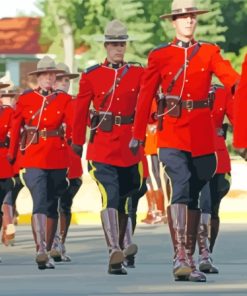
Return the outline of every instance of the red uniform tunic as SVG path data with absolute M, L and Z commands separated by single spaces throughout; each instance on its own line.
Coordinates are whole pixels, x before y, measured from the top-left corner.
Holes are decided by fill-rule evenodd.
M 9 106 L 1 106 L 0 104 L 0 141 L 1 143 L 5 143 L 7 135 L 9 136 L 11 124 L 11 120 L 13 115 L 14 110 Z M 7 160 L 8 147 L 0 147 L 0 178 L 3 179 L 9 178 L 13 176 L 13 171 L 12 167 Z
M 234 97 L 234 146 L 238 148 L 247 148 L 247 122 L 246 118 L 247 102 L 247 98 L 246 100 L 247 94 L 247 54 L 244 61 L 242 65 L 242 69 L 241 78 Z
M 220 174 L 226 173 L 231 171 L 231 167 L 229 154 L 226 145 L 225 140 L 223 136 L 218 135 L 223 123 L 225 115 L 227 116 L 231 124 L 233 125 L 233 97 L 230 95 L 232 94 L 222 87 L 217 86 L 215 94 L 215 98 L 214 105 L 212 112 L 212 116 L 216 131 L 215 134 L 215 141 L 217 157 L 217 168 L 216 173 L 222 173 Z
M 20 160 L 20 167 L 25 168 L 57 169 L 69 167 L 67 143 L 64 138 L 57 136 L 55 137 L 49 137 L 45 138 L 39 137 L 38 143 L 29 145 L 28 144 Z M 23 125 L 29 125 L 30 120 L 32 117 L 42 106 L 43 98 L 39 93 L 32 91 L 20 96 L 13 117 L 13 124 L 11 130 L 11 138 L 9 154 L 12 159 L 16 156 L 20 139 L 20 130 Z M 34 118 L 31 125 L 37 127 L 40 120 L 39 130 L 56 130 L 65 122 L 67 126 L 71 126 L 72 119 L 69 110 L 68 105 L 71 100 L 70 96 L 64 93 L 59 93 L 54 100 L 51 101 L 48 106 L 44 108 L 42 113 Z
M 81 159 L 72 149 L 70 145 L 68 145 L 69 160 L 69 164 L 68 177 L 70 179 L 80 178 L 81 177 L 83 172 L 82 168 L 82 164 Z M 69 106 L 72 118 L 73 118 L 74 113 L 76 104 L 76 99 L 74 99 L 70 102 Z M 67 136 L 71 141 L 72 135 L 72 130 L 70 130 L 69 132 L 68 130 Z
M 125 70 L 125 74 L 121 79 L 120 83 L 108 98 L 102 110 L 111 112 L 116 116 L 130 116 L 134 114 L 140 86 L 140 82 L 143 71 L 142 67 L 126 64 L 120 68 L 115 69 L 102 65 L 97 66 L 82 74 L 80 82 L 80 89 L 77 98 L 77 102 L 73 128 L 73 143 L 80 145 L 85 144 L 85 138 L 88 115 L 89 108 L 91 101 L 95 110 L 100 111 L 100 105 L 104 99 L 105 94 L 110 90 L 116 80 L 116 77 L 120 77 Z M 135 164 L 140 161 L 140 153 L 134 156 L 131 152 L 128 146 L 132 136 L 132 124 L 125 124 L 119 125 L 113 124 L 113 128 L 111 132 L 105 132 L 98 128 L 93 142 L 88 144 L 87 155 L 87 159 L 107 164 L 123 167 L 127 167 Z
M 145 138 L 145 133 L 152 101 L 152 99 L 156 93 L 160 84 L 165 94 L 168 87 L 180 68 L 193 51 L 194 47 L 197 46 L 197 42 L 187 48 L 177 46 L 175 40 L 173 43 L 155 50 L 150 53 L 148 60 L 148 66 L 143 76 L 140 95 L 138 101 L 134 127 L 134 138 L 141 140 Z M 214 142 L 214 129 L 209 108 L 202 108 L 192 110 L 182 109 L 182 113 L 180 118 L 175 118 L 168 115 L 164 116 L 162 131 L 158 131 L 158 147 L 173 148 L 186 151 L 191 152 L 193 157 L 212 153 L 215 151 Z M 173 88 L 171 95 L 179 96 L 184 100 L 198 101 L 207 99 L 211 81 L 212 73 L 214 73 L 229 90 L 235 84 L 239 76 L 221 56 L 219 47 L 215 45 L 211 44 L 202 43 L 198 52 L 191 60 L 188 67 L 185 67 L 185 71 L 180 75 Z

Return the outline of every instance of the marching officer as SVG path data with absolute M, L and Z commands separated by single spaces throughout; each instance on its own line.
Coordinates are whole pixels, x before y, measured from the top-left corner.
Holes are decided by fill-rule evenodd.
M 15 227 L 13 221 L 13 205 L 15 204 L 16 196 L 15 192 L 19 192 L 19 188 L 18 177 L 15 176 L 16 172 L 16 167 L 14 166 L 13 165 L 12 169 L 14 181 L 14 185 L 12 189 L 8 191 L 4 198 L 4 200 L 2 205 L 3 219 L 2 224 L 3 222 L 2 237 L 2 243 L 6 245 L 6 246 L 14 243 L 15 233 Z M 10 119 L 9 124 L 9 128 L 10 130 L 12 115 L 14 111 L 13 109 L 15 104 L 15 99 L 18 94 L 12 90 L 7 89 L 5 92 L 1 92 L 0 94 L 2 105 L 7 109 L 5 110 L 9 110 Z M 7 154 L 8 147 L 6 145 L 5 153 Z M 5 157 L 5 163 L 7 160 L 5 155 Z M 9 166 L 9 163 L 6 164 Z M 10 135 L 9 133 L 8 138 Z
M 10 132 L 11 122 L 13 114 L 13 108 L 8 104 L 6 104 L 6 101 L 0 93 L 0 229 L 1 231 L 3 217 L 2 208 L 3 201 L 6 194 L 13 188 L 14 184 L 12 177 L 13 177 L 13 169 L 11 165 L 7 160 L 7 154 L 9 145 L 10 137 Z M 0 89 L 3 89 L 11 85 L 9 84 L 0 82 Z
M 36 261 L 39 269 L 54 268 L 54 262 L 49 254 L 56 231 L 58 216 L 57 210 L 58 206 L 58 198 L 67 188 L 66 173 L 69 164 L 67 144 L 65 140 L 63 125 L 71 126 L 71 118 L 68 107 L 71 100 L 70 96 L 64 93 L 58 92 L 54 92 L 53 88 L 56 78 L 56 74 L 64 72 L 57 69 L 54 61 L 50 57 L 46 56 L 37 63 L 37 69 L 28 75 L 35 75 L 37 79 L 38 88 L 28 90 L 19 97 L 13 119 L 13 124 L 11 130 L 11 138 L 8 156 L 9 161 L 13 163 L 17 154 L 20 138 L 20 130 L 23 129 L 20 148 L 23 154 L 19 165 L 23 168 L 21 172 L 21 178 L 30 191 L 33 202 L 32 225 L 34 238 L 37 252 L 36 257 Z
M 219 273 L 218 268 L 213 263 L 211 257 L 217 236 L 218 236 L 220 222 L 219 213 L 220 204 L 223 197 L 227 194 L 230 189 L 231 171 L 231 166 L 229 154 L 225 142 L 228 124 L 224 123 L 223 122 L 226 115 L 228 119 L 233 126 L 233 106 L 234 101 L 230 92 L 225 89 L 222 85 L 211 85 L 210 96 L 213 96 L 214 104 L 212 112 L 212 117 L 215 129 L 215 140 L 217 160 L 217 169 L 215 174 L 210 180 L 202 189 L 200 197 L 200 207 L 202 211 L 198 231 L 199 261 L 199 270 L 208 273 Z
M 60 197 L 59 202 L 59 225 L 58 230 L 53 243 L 51 251 L 51 255 L 55 261 L 71 262 L 71 258 L 66 254 L 65 242 L 70 224 L 71 220 L 71 209 L 74 197 L 80 188 L 82 183 L 81 177 L 82 175 L 82 168 L 81 157 L 76 154 L 71 148 L 70 144 L 71 144 L 72 131 L 71 130 L 67 139 L 68 144 L 69 160 L 68 176 L 69 182 L 69 186 L 66 192 Z M 64 73 L 58 73 L 56 76 L 56 81 L 54 87 L 55 91 L 67 94 L 69 90 L 70 84 L 70 80 L 79 77 L 79 74 L 74 73 L 70 73 L 69 67 L 63 63 L 57 64 L 57 69 L 64 71 Z M 71 114 L 73 113 L 75 108 L 76 100 L 71 100 L 70 104 L 71 110 Z
M 123 245 L 123 241 L 128 220 L 128 216 L 125 211 L 121 197 L 130 196 L 132 192 L 140 187 L 142 178 L 139 165 L 140 159 L 140 154 L 133 155 L 128 147 L 128 143 L 131 139 L 136 103 L 140 87 L 140 80 L 143 72 L 143 68 L 135 64 L 125 63 L 124 56 L 126 49 L 126 43 L 129 39 L 126 28 L 119 20 L 113 20 L 107 24 L 103 41 L 107 56 L 103 64 L 99 64 L 86 69 L 82 75 L 80 81 L 80 88 L 77 101 L 73 129 L 73 148 L 80 154 L 82 150 L 82 146 L 85 142 L 86 129 L 89 113 L 91 118 L 90 128 L 91 132 L 87 150 L 87 156 L 89 172 L 97 184 L 101 193 L 102 201 L 102 205 L 101 218 L 106 240 L 109 250 L 109 264 L 108 273 L 113 274 L 127 274 L 126 270 L 122 266 L 125 256 L 137 253 L 137 245 L 131 244 L 126 251 Z M 91 102 L 93 109 L 90 113 L 89 109 Z
M 171 189 L 171 204 L 167 209 L 168 221 L 175 254 L 173 264 L 173 272 L 175 280 L 188 279 L 192 281 L 206 281 L 206 275 L 197 270 L 193 258 L 196 242 L 198 225 L 200 220 L 200 211 L 198 207 L 198 197 L 202 188 L 211 177 L 216 169 L 216 164 L 214 138 L 214 129 L 211 116 L 212 101 L 208 97 L 212 74 L 213 72 L 229 90 L 233 89 L 239 76 L 221 56 L 219 47 L 214 44 L 198 42 L 193 37 L 197 21 L 197 16 L 209 11 L 198 9 L 194 0 L 173 0 L 172 5 L 172 10 L 170 14 L 162 15 L 161 19 L 168 18 L 172 20 L 172 24 L 176 32 L 176 38 L 169 44 L 160 46 L 152 51 L 148 58 L 148 66 L 143 76 L 136 112 L 133 138 L 129 145 L 134 154 L 145 137 L 145 133 L 153 97 L 156 93 L 160 85 L 164 94 L 160 96 L 158 110 L 158 137 L 159 157 L 163 164 L 165 172 L 169 178 Z

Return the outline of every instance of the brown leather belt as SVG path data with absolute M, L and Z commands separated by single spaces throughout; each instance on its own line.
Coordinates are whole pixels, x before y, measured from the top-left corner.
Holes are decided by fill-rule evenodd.
M 64 138 L 64 132 L 63 128 L 58 128 L 60 129 L 50 130 L 46 130 L 46 129 L 38 131 L 39 137 L 43 138 L 44 139 L 51 137 L 59 137 Z
M 134 117 L 133 115 L 129 116 L 116 116 L 116 114 L 113 118 L 113 122 L 114 124 L 119 126 L 123 124 L 132 124 L 134 121 Z
M 183 110 L 184 109 L 191 110 L 195 109 L 208 108 L 212 109 L 213 107 L 213 100 L 211 99 L 207 99 L 205 100 L 201 100 L 197 101 L 191 100 L 183 100 L 181 101 Z

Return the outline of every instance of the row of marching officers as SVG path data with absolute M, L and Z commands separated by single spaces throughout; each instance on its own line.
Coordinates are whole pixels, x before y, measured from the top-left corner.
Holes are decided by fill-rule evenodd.
M 167 217 L 174 249 L 173 272 L 175 280 L 206 281 L 204 272 L 218 272 L 210 257 L 217 234 L 219 222 L 218 213 L 220 200 L 230 188 L 226 177 L 230 170 L 229 165 L 221 169 L 221 155 L 227 153 L 224 144 L 222 125 L 223 116 L 227 114 L 231 118 L 227 98 L 234 93 L 239 76 L 227 61 L 221 57 L 219 47 L 213 44 L 197 42 L 193 37 L 198 15 L 208 12 L 196 7 L 194 1 L 181 2 L 174 0 L 172 6 L 172 13 L 161 17 L 171 19 L 176 32 L 176 38 L 170 43 L 153 50 L 148 57 L 148 64 L 145 70 L 138 64 L 125 62 L 126 41 L 130 39 L 125 26 L 117 20 L 109 22 L 106 27 L 103 40 L 106 53 L 106 58 L 104 62 L 86 69 L 81 76 L 78 95 L 75 101 L 67 94 L 69 80 L 74 77 L 64 65 L 56 66 L 52 59 L 45 57 L 37 64 L 37 70 L 29 73 L 37 78 L 38 88 L 27 91 L 20 95 L 14 111 L 10 108 L 1 107 L 1 113 L 8 111 L 11 118 L 1 139 L 4 143 L 9 131 L 12 139 L 2 148 L 11 165 L 17 161 L 20 168 L 20 178 L 30 191 L 33 201 L 32 227 L 37 250 L 36 261 L 40 269 L 54 268 L 54 259 L 69 261 L 64 248 L 59 248 L 59 244 L 64 244 L 71 217 L 71 205 L 73 197 L 81 185 L 80 176 L 82 172 L 80 165 L 83 144 L 86 140 L 86 127 L 90 124 L 90 137 L 87 150 L 88 170 L 98 186 L 102 199 L 101 221 L 109 251 L 108 270 L 109 274 L 128 274 L 123 264 L 132 261 L 137 251 L 137 246 L 131 240 L 132 231 L 126 205 L 132 197 L 132 222 L 134 220 L 138 199 L 147 189 L 144 182 L 147 176 L 142 148 L 150 115 L 152 102 L 160 88 L 157 115 L 158 120 L 157 145 L 159 149 L 159 158 L 163 165 L 169 190 L 170 204 L 167 208 Z M 212 112 L 214 97 L 208 95 L 213 72 L 225 86 L 224 102 Z M 11 179 L 14 175 L 6 169 L 6 175 L 1 176 L 1 192 L 7 193 L 13 185 Z M 193 257 L 197 238 L 199 237 L 200 263 L 198 271 Z M 207 246 L 207 227 L 211 216 L 211 246 Z M 213 86 L 211 93 L 218 93 L 222 88 Z M 202 212 L 209 215 L 201 215 L 198 201 L 200 196 Z M 217 172 L 215 152 L 216 148 L 219 163 Z M 69 167 L 70 182 L 67 181 L 67 171 Z M 203 194 L 204 186 L 209 186 L 204 190 L 210 193 Z M 57 232 L 58 218 L 60 227 Z M 206 204 L 210 198 L 210 205 Z
M 45 57 L 38 62 L 37 69 L 29 74 L 36 76 L 38 87 L 24 91 L 19 97 L 15 109 L 8 107 L 11 113 L 4 138 L 10 135 L 10 141 L 4 149 L 10 171 L 17 162 L 20 169 L 19 176 L 23 184 L 29 189 L 33 201 L 32 224 L 33 235 L 36 247 L 36 262 L 39 269 L 53 269 L 55 265 L 54 261 L 69 261 L 64 244 L 71 217 L 71 209 L 72 199 L 80 187 L 82 182 L 79 178 L 82 174 L 81 159 L 86 130 L 89 119 L 91 123 L 90 139 L 87 150 L 88 167 L 90 173 L 97 183 L 102 197 L 102 205 L 101 218 L 107 244 L 109 248 L 109 256 L 108 273 L 113 274 L 128 274 L 123 265 L 124 261 L 129 265 L 137 251 L 137 246 L 131 240 L 133 230 L 126 208 L 129 199 L 132 195 L 136 195 L 136 201 L 131 206 L 137 205 L 138 198 L 146 192 L 146 185 L 144 181 L 147 175 L 143 152 L 133 155 L 128 146 L 131 139 L 134 116 L 143 68 L 139 64 L 125 63 L 124 58 L 127 38 L 127 29 L 118 21 L 111 21 L 106 28 L 104 43 L 107 57 L 104 63 L 88 69 L 81 75 L 79 94 L 74 101 L 68 93 L 69 81 L 78 75 L 71 74 L 66 66 L 62 64 L 56 65 L 51 58 Z M 14 185 L 10 183 L 2 195 L 6 195 Z M 13 171 L 5 178 L 10 182 L 14 176 Z M 12 233 L 7 232 L 7 239 L 11 239 Z M 93 109 L 89 111 L 89 106 L 92 102 Z

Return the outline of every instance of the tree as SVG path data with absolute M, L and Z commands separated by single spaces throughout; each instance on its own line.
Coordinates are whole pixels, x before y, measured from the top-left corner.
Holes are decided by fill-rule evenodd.
M 221 6 L 222 12 L 224 16 L 224 22 L 228 29 L 225 33 L 225 42 L 220 43 L 221 47 L 226 51 L 238 53 L 240 48 L 246 45 L 246 37 L 247 15 L 247 5 L 246 0 L 218 0 Z
M 54 45 L 57 50 L 61 42 L 63 45 L 62 47 L 64 55 L 64 61 L 69 67 L 72 71 L 74 68 L 74 56 L 75 40 L 74 36 L 77 29 L 77 25 L 79 9 L 78 9 L 80 5 L 82 0 L 72 0 L 68 1 L 52 0 L 42 0 L 39 5 L 44 12 L 44 17 L 42 18 L 41 33 L 41 43 L 50 43 Z

